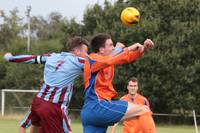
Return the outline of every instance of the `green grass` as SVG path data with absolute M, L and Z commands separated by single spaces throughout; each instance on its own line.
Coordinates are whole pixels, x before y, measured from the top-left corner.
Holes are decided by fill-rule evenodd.
M 18 128 L 19 122 L 22 118 L 22 116 L 20 115 L 18 116 L 10 116 L 0 117 L 0 133 L 18 133 Z M 183 126 L 163 125 L 158 125 L 156 126 L 157 130 L 157 133 L 195 133 L 195 129 L 194 126 L 187 126 L 183 125 Z M 78 121 L 72 121 L 72 127 L 73 133 L 82 133 L 82 126 L 80 122 Z M 122 133 L 122 126 L 118 126 L 117 129 L 116 133 Z M 110 133 L 110 127 L 107 132 L 108 133 Z M 199 129 L 200 131 L 200 128 Z

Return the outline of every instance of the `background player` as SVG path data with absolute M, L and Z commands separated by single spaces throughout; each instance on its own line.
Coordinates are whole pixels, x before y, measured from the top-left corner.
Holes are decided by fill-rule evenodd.
M 122 96 L 120 100 L 127 101 L 135 104 L 144 105 L 148 105 L 146 106 L 150 107 L 149 102 L 146 98 L 138 93 L 139 85 L 138 86 L 138 81 L 136 77 L 133 77 L 128 80 L 127 91 L 128 89 L 128 94 L 127 94 L 123 96 Z M 136 117 L 136 118 L 124 121 L 123 122 L 123 133 L 142 133 L 142 130 L 140 129 L 140 125 L 138 121 L 139 117 Z M 112 129 L 111 133 L 114 133 L 115 131 L 115 129 L 117 125 L 116 123 L 112 128 Z M 149 122 L 147 121 L 143 121 L 147 123 Z

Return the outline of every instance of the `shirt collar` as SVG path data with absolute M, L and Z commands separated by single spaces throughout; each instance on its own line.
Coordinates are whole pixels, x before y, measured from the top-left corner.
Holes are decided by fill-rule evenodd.
M 75 55 L 69 52 L 61 52 L 61 55 L 64 56 L 73 56 Z

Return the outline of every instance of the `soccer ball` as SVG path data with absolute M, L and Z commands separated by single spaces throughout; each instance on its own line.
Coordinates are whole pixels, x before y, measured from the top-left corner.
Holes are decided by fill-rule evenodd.
M 123 24 L 127 26 L 132 26 L 138 23 L 140 19 L 140 13 L 136 8 L 132 7 L 128 7 L 126 8 L 121 12 L 121 16 L 120 17 Z

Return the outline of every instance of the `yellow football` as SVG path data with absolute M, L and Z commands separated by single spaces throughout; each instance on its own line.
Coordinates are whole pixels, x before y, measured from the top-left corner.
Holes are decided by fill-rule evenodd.
M 123 10 L 121 13 L 121 14 L 120 18 L 123 24 L 128 26 L 132 26 L 138 23 L 140 19 L 140 13 L 136 8 L 132 7 L 128 7 L 124 9 Z

